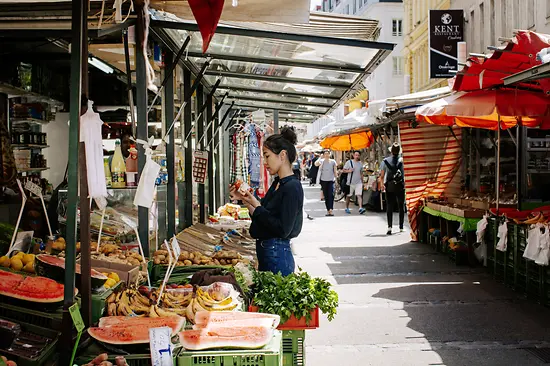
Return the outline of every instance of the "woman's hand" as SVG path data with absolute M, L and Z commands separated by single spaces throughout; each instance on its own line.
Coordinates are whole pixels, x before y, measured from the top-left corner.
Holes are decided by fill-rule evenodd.
M 248 206 L 255 208 L 261 205 L 261 204 L 251 192 L 247 191 L 245 195 L 243 195 L 243 202 Z
M 231 186 L 229 191 L 230 199 L 235 200 L 241 201 L 245 201 L 245 197 L 234 187 L 236 186 Z

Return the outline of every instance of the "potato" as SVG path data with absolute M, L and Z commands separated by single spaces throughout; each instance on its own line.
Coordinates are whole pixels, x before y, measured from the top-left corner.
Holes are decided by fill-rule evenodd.
M 196 258 L 192 260 L 193 264 L 198 265 L 202 264 L 201 263 L 201 261 L 197 258 Z
M 195 256 L 193 253 L 190 253 L 189 256 L 188 260 L 189 258 L 189 260 L 193 260 Z
M 200 262 L 200 264 L 206 265 L 205 264 L 209 263 L 209 259 L 201 259 Z
M 159 265 L 161 262 L 161 260 L 157 257 L 154 258 L 154 263 L 155 265 Z
M 232 259 L 231 261 L 233 265 L 235 265 L 239 263 L 239 259 Z
M 166 258 L 166 256 L 161 254 L 154 257 L 157 258 L 162 261 L 164 261 Z
M 225 259 L 221 259 L 220 262 L 221 265 L 226 265 L 227 264 Z
M 184 265 L 188 266 L 194 264 L 189 260 L 184 260 Z
M 161 255 L 168 255 L 168 252 L 165 250 L 158 250 L 154 252 L 154 256 Z
M 220 261 L 218 259 L 214 259 L 214 264 L 219 266 L 220 265 Z

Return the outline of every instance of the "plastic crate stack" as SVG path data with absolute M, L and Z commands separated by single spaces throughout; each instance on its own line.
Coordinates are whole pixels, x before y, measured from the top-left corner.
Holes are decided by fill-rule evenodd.
M 305 330 L 290 330 L 286 331 L 283 331 L 283 338 L 282 342 L 283 346 L 283 366 L 305 366 Z

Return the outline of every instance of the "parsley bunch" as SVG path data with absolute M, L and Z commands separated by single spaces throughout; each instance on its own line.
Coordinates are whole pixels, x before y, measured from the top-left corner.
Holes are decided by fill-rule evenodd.
M 280 274 L 274 274 L 270 272 L 254 272 L 255 294 L 253 299 L 254 305 L 258 306 L 260 312 L 275 314 L 281 316 L 281 323 L 286 322 L 292 314 L 298 319 L 305 316 L 308 325 L 311 318 L 311 311 L 318 306 L 322 313 L 326 314 L 329 321 L 333 320 L 337 312 L 338 302 L 338 294 L 333 290 L 331 290 L 331 285 L 328 281 L 318 278 L 313 278 L 305 272 L 293 273 L 287 276 L 283 276 Z

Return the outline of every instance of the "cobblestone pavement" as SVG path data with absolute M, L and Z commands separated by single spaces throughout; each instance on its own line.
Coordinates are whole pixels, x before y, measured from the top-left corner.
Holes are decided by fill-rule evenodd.
M 545 363 L 525 348 L 550 348 L 550 310 L 520 298 L 512 291 L 493 281 L 483 268 L 457 267 L 443 255 L 434 252 L 429 245 L 409 242 L 408 232 L 386 236 L 385 214 L 369 212 L 360 216 L 354 206 L 350 216 L 345 213 L 343 203 L 336 203 L 335 217 L 325 217 L 324 203 L 319 200 L 319 188 L 304 186 L 306 197 L 305 210 L 316 219 L 312 221 L 305 220 L 302 234 L 292 243 L 297 265 L 314 276 L 324 277 L 334 284 L 341 300 L 338 314 L 333 323 L 322 317 L 321 328 L 306 333 L 306 366 L 397 365 L 446 365 L 450 366 L 479 365 L 544 365 Z

